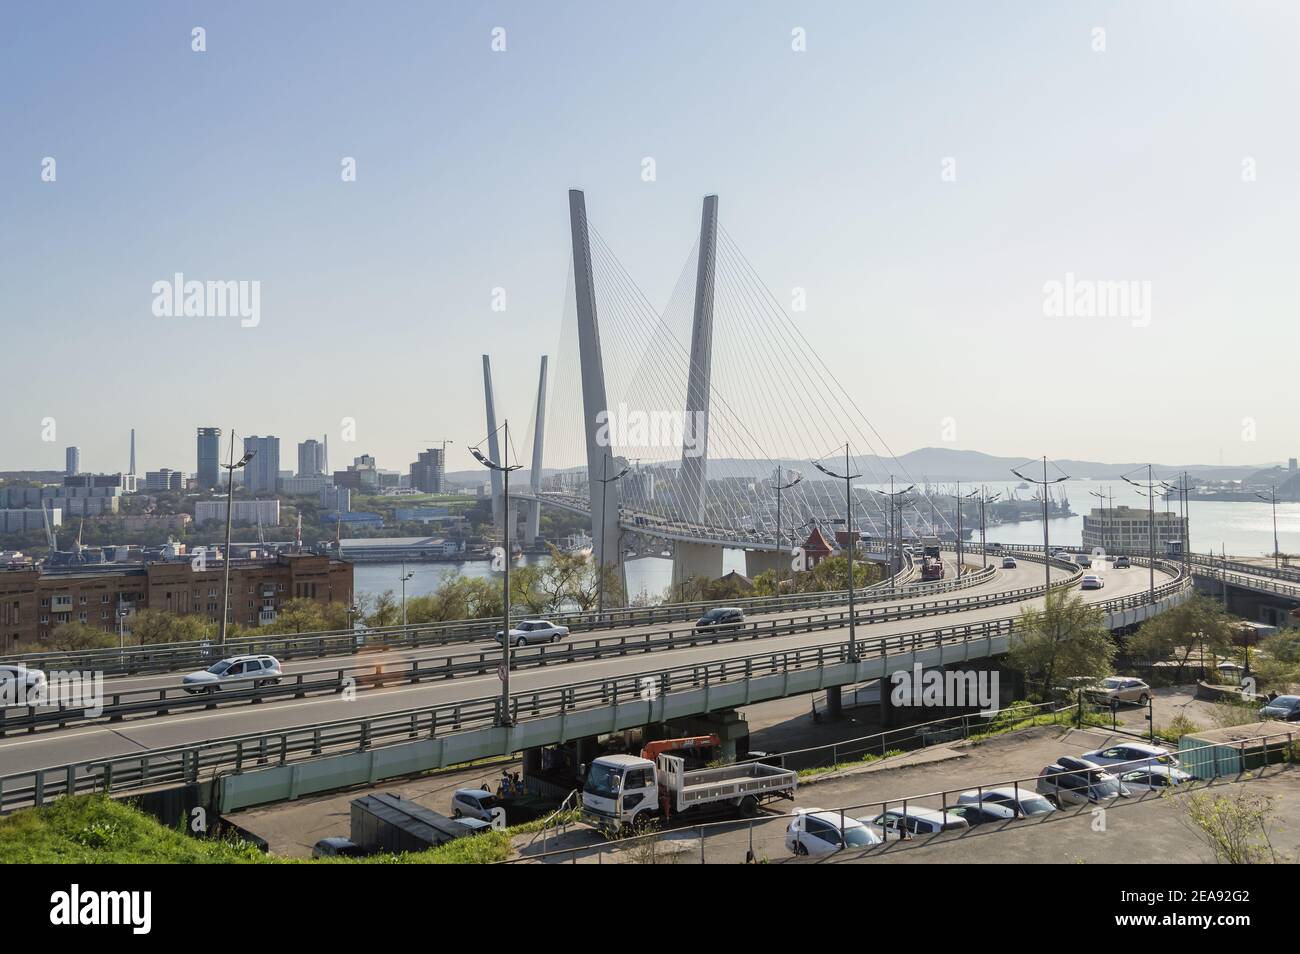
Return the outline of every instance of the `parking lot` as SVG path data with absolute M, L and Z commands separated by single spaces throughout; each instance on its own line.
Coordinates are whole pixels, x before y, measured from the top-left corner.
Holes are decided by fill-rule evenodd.
M 798 859 L 800 863 L 886 862 L 965 863 L 1200 863 L 1213 860 L 1208 848 L 1185 819 L 1179 802 L 1195 791 L 1236 792 L 1246 787 L 1274 798 L 1272 834 L 1274 844 L 1285 857 L 1300 857 L 1300 789 L 1295 769 L 1273 767 L 1261 779 L 1195 784 L 1169 797 L 1145 792 L 1120 801 L 1098 816 L 1089 808 L 1063 810 L 1034 820 L 987 824 L 964 831 L 841 853 L 822 859 Z M 849 817 L 872 817 L 909 799 L 909 806 L 942 808 L 946 791 L 949 805 L 962 790 L 1026 779 L 1021 785 L 1031 790 L 1038 771 L 1061 755 L 1076 755 L 1105 745 L 1116 737 L 1106 731 L 1061 729 L 1045 725 L 980 742 L 944 745 L 801 784 L 795 800 L 770 803 L 772 812 L 788 813 L 795 808 L 847 809 Z M 750 855 L 756 861 L 774 863 L 795 860 L 783 843 L 789 818 L 761 817 L 755 820 L 708 826 L 701 846 L 700 827 L 683 828 L 664 837 L 652 856 L 655 863 L 741 863 Z M 549 848 L 574 848 L 574 856 L 550 859 L 583 863 L 649 863 L 651 851 L 624 843 L 605 845 L 596 833 L 579 828 L 550 841 Z M 541 851 L 538 842 L 527 853 Z

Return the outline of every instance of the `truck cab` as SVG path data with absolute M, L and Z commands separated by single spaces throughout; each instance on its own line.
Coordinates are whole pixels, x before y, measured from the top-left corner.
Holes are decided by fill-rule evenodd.
M 659 810 L 655 762 L 632 755 L 617 754 L 598 757 L 590 766 L 584 785 L 582 796 L 582 814 L 584 819 L 595 826 L 616 831 L 624 825 L 634 825 L 642 815 L 655 816 Z

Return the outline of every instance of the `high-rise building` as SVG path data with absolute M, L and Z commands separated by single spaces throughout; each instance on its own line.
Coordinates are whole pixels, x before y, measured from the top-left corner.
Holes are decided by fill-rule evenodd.
M 298 462 L 297 477 L 318 477 L 325 474 L 325 467 L 324 448 L 322 443 L 314 439 L 309 439 L 298 444 Z
M 130 444 L 129 467 L 128 474 L 133 476 L 137 475 L 136 462 L 136 454 L 135 431 L 133 427 L 130 432 Z
M 145 489 L 149 491 L 175 491 L 184 489 L 183 475 L 179 472 L 167 468 L 163 468 L 158 471 L 147 472 L 145 476 Z
M 425 493 L 443 493 L 445 484 L 445 458 L 443 450 L 431 448 L 418 454 L 417 461 L 410 465 L 411 486 Z
M 200 427 L 197 431 L 197 479 L 199 489 L 205 490 L 219 487 L 221 480 L 220 453 L 221 429 L 214 427 Z
M 80 452 L 79 447 L 75 446 L 66 447 L 65 458 L 65 475 L 75 475 L 81 473 L 80 464 Z
M 263 437 L 251 436 L 244 438 L 244 453 L 254 452 L 254 456 L 244 469 L 245 475 L 245 488 L 252 493 L 275 492 L 277 488 L 280 470 L 279 463 L 279 438 L 272 436 Z

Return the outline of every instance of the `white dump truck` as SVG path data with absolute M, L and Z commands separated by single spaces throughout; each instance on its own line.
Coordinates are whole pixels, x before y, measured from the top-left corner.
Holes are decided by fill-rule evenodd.
M 667 820 L 686 813 L 732 810 L 743 816 L 753 815 L 762 801 L 778 797 L 793 798 L 797 784 L 797 772 L 758 762 L 747 762 L 714 768 L 686 769 L 683 757 L 659 752 L 653 759 L 628 754 L 601 756 L 591 764 L 584 785 L 582 799 L 582 818 L 586 823 L 610 832 L 651 819 Z

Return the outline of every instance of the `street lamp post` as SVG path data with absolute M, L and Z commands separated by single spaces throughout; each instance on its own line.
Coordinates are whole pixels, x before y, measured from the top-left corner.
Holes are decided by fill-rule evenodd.
M 1069 479 L 1067 474 L 1049 481 L 1047 474 L 1047 461 L 1045 455 L 1042 459 L 1043 478 L 1041 480 L 1027 476 L 1015 468 L 1011 468 L 1011 472 L 1024 481 L 1042 486 L 1044 556 L 1045 574 L 1045 592 L 1050 592 L 1051 585 L 1048 516 L 1048 485 L 1061 482 Z
M 893 474 L 890 475 L 890 491 L 877 490 L 876 492 L 889 499 L 889 531 L 888 538 L 891 578 L 901 571 L 902 558 L 901 545 L 901 528 L 899 533 L 895 533 L 894 515 L 896 511 L 900 514 L 901 525 L 901 508 L 896 507 L 899 499 L 910 492 L 915 487 L 914 483 L 903 490 L 895 491 Z
M 1109 493 L 1109 486 L 1107 492 L 1093 491 L 1089 491 L 1090 495 L 1098 498 L 1103 514 L 1103 525 L 1105 529 L 1102 534 L 1102 548 L 1105 552 L 1105 544 L 1107 537 L 1107 531 L 1115 531 L 1114 520 L 1113 493 Z M 1108 520 L 1107 517 L 1107 509 L 1106 505 L 1108 498 L 1111 505 Z
M 956 571 L 957 579 L 960 580 L 964 567 L 964 551 L 962 535 L 963 501 L 979 494 L 978 489 L 964 496 L 960 492 L 960 481 L 956 483 L 957 491 L 954 497 L 957 512 L 956 541 L 957 567 Z
M 404 628 L 407 626 L 406 583 L 414 576 L 413 572 L 407 572 L 404 561 L 402 562 L 402 573 L 400 579 L 401 584 L 402 614 L 402 624 Z
M 988 565 L 987 556 L 986 525 L 986 505 L 997 500 L 1000 496 L 1000 492 L 995 494 L 991 497 L 987 496 L 987 487 L 981 487 L 980 492 L 980 533 L 982 556 L 982 564 L 985 569 Z
M 1155 534 L 1154 488 L 1153 467 L 1149 463 L 1146 467 L 1148 472 L 1147 477 L 1147 490 L 1144 495 L 1148 498 L 1149 517 L 1148 522 L 1148 551 L 1149 573 L 1149 588 L 1150 600 L 1154 604 L 1155 583 L 1154 578 Z M 1124 480 L 1136 488 L 1140 488 L 1141 484 L 1133 480 L 1127 475 L 1121 475 Z
M 503 501 L 502 505 L 503 521 L 504 556 L 502 658 L 499 674 L 502 687 L 498 725 L 509 726 L 513 724 L 510 711 L 511 634 L 510 617 L 510 580 L 509 575 L 511 558 L 510 541 L 509 473 L 523 466 L 489 460 L 476 446 L 469 449 L 473 457 L 486 467 L 503 474 Z M 502 453 L 503 461 L 508 460 L 509 452 L 508 420 L 503 422 L 503 440 Z
M 233 475 L 235 470 L 245 467 L 255 455 L 256 451 L 246 451 L 236 463 L 234 459 L 234 450 L 235 432 L 231 430 L 230 463 L 222 466 L 227 470 L 228 495 L 227 504 L 227 516 L 225 532 L 225 548 L 223 552 L 223 602 L 219 630 L 218 647 L 223 650 L 226 644 L 229 606 L 229 584 L 231 560 L 231 534 L 233 510 Z
M 846 521 L 848 541 L 848 582 L 849 604 L 849 648 L 850 658 L 856 662 L 855 591 L 854 566 L 854 549 L 852 523 L 852 481 L 862 475 L 852 473 L 849 464 L 849 445 L 845 443 L 845 473 L 841 476 L 824 467 L 821 463 L 814 461 L 814 466 L 826 475 L 835 479 L 844 479 L 846 484 Z
M 779 557 L 776 570 L 776 595 L 780 596 L 782 568 L 784 561 L 781 539 L 781 500 L 782 492 L 792 488 L 801 482 L 803 478 L 801 474 L 796 473 L 793 480 L 786 484 L 781 484 L 781 468 L 778 464 L 775 489 L 776 493 L 776 542 L 777 552 Z
M 607 509 L 605 502 L 609 484 L 620 479 L 629 472 L 629 468 L 625 467 L 613 477 L 608 476 L 609 453 L 605 453 L 602 459 L 602 477 L 598 479 L 602 486 L 601 503 L 601 535 L 599 551 L 600 555 L 598 570 L 598 613 L 603 615 L 604 605 L 604 579 L 606 532 L 606 521 Z
M 1270 498 L 1258 493 L 1255 494 L 1259 499 L 1267 501 L 1271 499 L 1272 509 L 1272 516 L 1274 543 L 1274 550 L 1275 570 L 1280 568 L 1280 560 L 1276 506 L 1277 501 L 1276 496 L 1276 483 L 1272 486 Z

